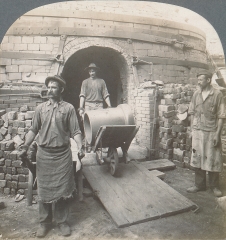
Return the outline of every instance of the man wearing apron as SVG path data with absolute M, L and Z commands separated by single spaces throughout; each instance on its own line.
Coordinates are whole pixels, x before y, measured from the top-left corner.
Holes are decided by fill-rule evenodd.
M 51 77 L 47 77 L 45 83 L 48 89 L 48 94 L 49 100 L 37 106 L 32 122 L 32 126 L 26 137 L 25 143 L 21 148 L 26 151 L 37 135 L 36 141 L 38 146 L 36 158 L 36 168 L 39 203 L 39 218 L 40 226 L 36 235 L 38 237 L 44 237 L 50 229 L 52 221 L 52 204 L 54 203 L 55 206 L 54 217 L 58 225 L 62 235 L 66 236 L 70 235 L 70 228 L 66 222 L 69 211 L 67 199 L 71 197 L 75 188 L 75 184 L 73 170 L 72 154 L 70 146 L 70 138 L 72 138 L 76 141 L 79 151 L 80 158 L 84 156 L 82 148 L 82 140 L 76 113 L 74 107 L 70 104 L 63 101 L 61 95 L 64 90 L 66 83 L 60 76 L 55 76 Z
M 191 101 L 188 112 L 191 116 L 192 140 L 192 153 L 190 165 L 195 169 L 195 185 L 187 189 L 187 192 L 194 193 L 206 190 L 206 172 L 208 172 L 209 181 L 209 185 L 215 196 L 218 197 L 222 196 L 222 193 L 219 188 L 219 174 L 222 170 L 223 164 L 221 153 L 221 147 L 220 136 L 224 118 L 225 118 L 225 109 L 224 105 L 223 96 L 221 92 L 211 86 L 211 80 L 212 74 L 209 72 L 204 70 L 197 74 L 199 88 L 194 94 Z

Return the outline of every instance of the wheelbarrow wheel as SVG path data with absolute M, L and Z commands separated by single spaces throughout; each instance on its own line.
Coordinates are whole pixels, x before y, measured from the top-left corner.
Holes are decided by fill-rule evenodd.
M 112 176 L 114 176 L 116 172 L 118 165 L 119 160 L 118 155 L 117 149 L 112 147 L 110 147 L 108 151 L 108 157 L 110 160 L 110 172 Z

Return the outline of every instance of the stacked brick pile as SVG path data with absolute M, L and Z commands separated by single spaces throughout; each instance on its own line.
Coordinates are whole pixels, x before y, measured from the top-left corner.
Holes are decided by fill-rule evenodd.
M 0 192 L 6 194 L 15 194 L 19 192 L 24 192 L 27 187 L 28 176 L 29 170 L 21 167 L 21 162 L 18 156 L 18 147 L 23 144 L 27 133 L 32 123 L 32 119 L 36 106 L 44 101 L 39 97 L 30 97 L 28 96 L 31 91 L 22 87 L 18 90 L 16 86 L 10 87 L 12 88 L 6 87 L 0 89 L 0 157 Z M 36 92 L 38 91 L 36 88 Z
M 160 130 L 159 135 L 160 139 L 159 150 L 159 157 L 168 159 L 174 161 L 175 164 L 182 167 L 188 167 L 190 159 L 191 153 L 191 142 L 190 125 L 189 118 L 182 120 L 177 119 L 177 110 L 180 104 L 183 104 L 189 106 L 192 96 L 196 87 L 189 85 L 183 86 L 179 84 L 167 84 L 161 91 L 161 101 L 159 107 L 159 120 Z

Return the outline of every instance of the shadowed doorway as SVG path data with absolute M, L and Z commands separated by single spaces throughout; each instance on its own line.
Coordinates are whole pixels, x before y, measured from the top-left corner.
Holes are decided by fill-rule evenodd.
M 122 102 L 122 84 L 120 80 L 120 73 L 118 67 L 119 57 L 119 53 L 112 49 L 108 48 L 100 47 L 96 47 L 92 46 L 85 49 L 80 50 L 72 55 L 67 61 L 63 69 L 62 76 L 67 82 L 67 88 L 65 91 L 63 96 L 64 100 L 70 103 L 78 110 L 79 104 L 79 97 L 81 86 L 83 80 L 89 77 L 88 71 L 83 71 L 92 62 L 96 64 L 100 69 L 98 73 L 98 77 L 104 79 L 106 83 L 108 90 L 110 94 L 110 98 L 112 106 L 115 107 Z

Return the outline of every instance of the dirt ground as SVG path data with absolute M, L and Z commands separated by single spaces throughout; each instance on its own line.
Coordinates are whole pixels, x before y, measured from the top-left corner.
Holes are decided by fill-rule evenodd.
M 167 171 L 164 181 L 176 190 L 198 205 L 201 208 L 195 213 L 191 211 L 160 219 L 138 224 L 123 228 L 117 228 L 111 217 L 105 209 L 99 200 L 94 197 L 85 197 L 83 202 L 79 202 L 77 198 L 72 199 L 70 215 L 68 221 L 72 230 L 72 235 L 66 239 L 97 239 L 95 240 L 107 239 L 157 239 L 226 239 L 226 226 L 225 215 L 221 209 L 217 205 L 215 198 L 210 190 L 193 194 L 186 192 L 187 187 L 192 186 L 194 179 L 194 172 L 190 170 L 177 167 L 175 170 Z M 38 205 L 34 204 L 28 207 L 25 199 L 20 202 L 15 202 L 13 196 L 8 196 L 0 195 L 0 202 L 5 202 L 6 208 L 0 210 L 0 239 L 34 239 L 38 224 Z M 59 233 L 58 228 L 53 223 L 53 229 L 47 234 L 46 239 L 65 239 Z M 221 175 L 221 188 L 226 196 L 226 184 L 224 184 L 226 179 L 226 170 Z

